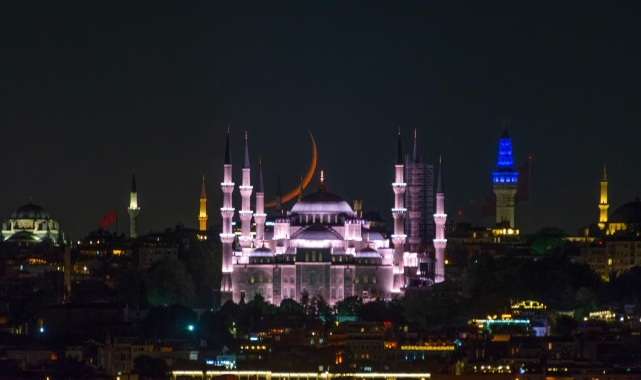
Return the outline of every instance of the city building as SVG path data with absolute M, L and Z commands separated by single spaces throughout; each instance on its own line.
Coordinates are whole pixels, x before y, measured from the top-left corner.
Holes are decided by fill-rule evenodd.
M 405 171 L 399 132 L 393 189 L 395 196 L 392 211 L 394 230 L 390 240 L 374 229 L 370 229 L 369 222 L 341 197 L 329 191 L 322 170 L 317 191 L 299 198 L 289 211 L 283 210 L 273 221 L 273 230 L 265 230 L 264 190 L 261 165 L 256 195 L 255 210 L 251 209 L 250 199 L 253 192 L 247 135 L 246 133 L 241 187 L 240 231 L 235 232 L 232 225 L 235 211 L 232 201 L 235 184 L 232 177 L 232 161 L 227 131 L 227 135 L 222 184 L 223 200 L 221 211 L 223 221 L 221 237 L 223 248 L 221 294 L 221 301 L 231 300 L 235 302 L 252 299 L 255 294 L 261 294 L 268 302 L 278 305 L 283 300 L 289 298 L 299 301 L 306 292 L 310 297 L 321 296 L 331 305 L 347 297 L 358 296 L 367 301 L 378 298 L 388 300 L 401 295 L 407 287 L 434 284 L 434 257 L 426 253 L 406 250 L 405 214 L 404 194 L 407 185 L 404 179 Z M 441 192 L 439 213 L 428 215 L 439 220 L 438 225 L 443 229 L 446 215 L 443 210 L 444 196 Z M 438 233 L 440 254 L 445 248 L 444 233 Z M 252 216 L 255 224 L 254 232 L 251 224 Z

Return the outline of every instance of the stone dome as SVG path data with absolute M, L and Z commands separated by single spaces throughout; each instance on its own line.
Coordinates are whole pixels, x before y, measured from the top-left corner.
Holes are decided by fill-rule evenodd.
M 641 201 L 638 196 L 634 201 L 625 204 L 619 207 L 611 213 L 611 214 L 607 220 L 611 223 L 638 224 L 641 225 Z
M 30 203 L 19 207 L 12 213 L 11 219 L 50 219 L 50 215 L 41 207 L 32 203 Z
M 257 248 L 252 251 L 249 256 L 252 257 L 274 257 L 274 253 L 268 248 L 264 246 Z
M 370 247 L 366 247 L 357 252 L 355 255 L 356 258 L 381 258 L 381 255 L 374 249 Z
M 301 214 L 322 213 L 341 214 L 339 213 L 354 214 L 354 212 L 347 202 L 337 195 L 324 191 L 318 191 L 318 192 L 305 196 L 293 206 L 291 212 Z

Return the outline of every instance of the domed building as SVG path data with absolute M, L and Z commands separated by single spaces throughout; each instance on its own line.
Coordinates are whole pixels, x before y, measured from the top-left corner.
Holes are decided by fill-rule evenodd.
M 13 212 L 10 218 L 4 221 L 2 225 L 1 238 L 3 242 L 9 242 L 27 246 L 43 243 L 48 243 L 54 245 L 59 245 L 62 239 L 58 222 L 52 218 L 43 208 L 31 202 L 30 203 L 19 207 Z
M 641 199 L 637 196 L 633 201 L 623 204 L 612 212 L 609 216 L 606 225 L 607 231 L 606 229 L 607 234 L 613 234 L 620 231 L 625 231 L 639 233 L 641 232 Z
M 221 238 L 223 251 L 222 260 L 221 303 L 231 299 L 235 302 L 249 301 L 259 293 L 268 302 L 278 305 L 285 299 L 300 301 L 306 292 L 310 297 L 320 296 L 331 306 L 348 297 L 357 296 L 366 301 L 377 299 L 389 300 L 402 294 L 414 278 L 418 277 L 423 261 L 432 259 L 425 254 L 405 251 L 406 238 L 403 219 L 406 212 L 403 195 L 406 185 L 403 179 L 403 164 L 399 137 L 397 158 L 393 187 L 394 197 L 394 234 L 387 238 L 378 215 L 374 229 L 360 211 L 360 204 L 355 203 L 356 211 L 345 199 L 327 190 L 322 170 L 318 190 L 303 196 L 302 178 L 297 200 L 287 212 L 282 209 L 283 197 L 279 195 L 274 203 L 279 212 L 273 220 L 266 221 L 262 168 L 259 168 L 257 188 L 251 185 L 249 156 L 246 136 L 242 178 L 240 187 L 241 207 L 238 212 L 240 228 L 235 231 L 232 225 L 236 210 L 233 203 L 234 185 L 228 134 L 223 170 L 221 215 L 223 220 Z M 255 190 L 255 208 L 252 209 L 251 197 Z M 267 222 L 272 228 L 266 229 Z

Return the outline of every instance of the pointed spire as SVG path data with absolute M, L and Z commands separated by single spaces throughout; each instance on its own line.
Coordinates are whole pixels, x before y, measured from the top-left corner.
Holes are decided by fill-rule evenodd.
M 438 167 L 439 165 L 438 171 L 437 182 L 437 186 L 436 193 L 438 193 L 443 194 L 444 192 L 443 188 L 442 173 L 442 159 L 440 155 L 439 156 L 439 162 Z
M 259 157 L 259 174 L 258 181 L 256 189 L 256 193 L 264 193 L 264 184 L 263 180 L 262 163 L 262 157 Z
M 319 192 L 325 192 L 326 190 L 326 188 L 324 182 L 324 172 L 322 169 L 320 172 L 320 181 Z
M 205 180 L 205 175 L 203 174 L 202 178 L 201 191 L 200 195 L 200 199 L 206 199 L 207 197 L 206 198 Z
M 250 164 L 248 146 L 248 133 L 249 132 L 245 131 L 245 140 L 244 159 L 243 168 L 246 169 L 246 168 L 250 168 Z
M 279 174 L 277 178 L 277 182 L 276 195 L 278 197 L 282 197 L 281 181 L 280 174 Z
M 607 175 L 606 164 L 604 161 L 603 166 L 602 181 L 605 182 L 607 181 Z
M 225 155 L 224 164 L 227 165 L 231 165 L 232 161 L 231 160 L 230 146 L 229 142 L 230 138 L 230 128 L 228 123 L 227 129 L 226 146 L 225 151 Z
M 300 201 L 302 199 L 303 195 L 303 177 L 301 174 L 300 179 L 299 189 L 298 200 Z
M 398 137 L 397 150 L 397 154 L 396 165 L 402 165 L 403 163 L 402 151 L 401 146 L 401 138 L 400 127 L 399 125 L 398 132 Z
M 501 138 L 508 138 L 510 137 L 508 128 L 509 126 L 509 122 L 507 118 L 504 118 L 503 123 L 503 129 L 501 134 Z
M 413 154 L 413 161 L 414 163 L 418 163 L 419 159 L 418 161 L 419 154 L 418 156 L 417 136 L 417 131 L 415 127 L 414 133 L 414 137 Z
M 132 182 L 131 193 L 137 193 L 136 185 L 135 174 L 132 174 Z

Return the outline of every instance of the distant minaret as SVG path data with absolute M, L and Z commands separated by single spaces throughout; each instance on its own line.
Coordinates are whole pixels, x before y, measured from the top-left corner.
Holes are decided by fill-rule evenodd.
M 435 230 L 435 238 L 433 239 L 433 243 L 435 251 L 435 283 L 443 282 L 445 278 L 444 261 L 444 254 L 447 243 L 447 239 L 445 239 L 444 225 L 445 225 L 447 216 L 444 209 L 444 200 L 445 196 L 443 187 L 441 157 L 439 157 L 439 168 L 437 180 L 436 199 L 436 213 L 434 214 Z
M 137 223 L 137 219 L 140 211 L 140 207 L 138 207 L 137 196 L 137 191 L 136 186 L 135 175 L 132 175 L 132 185 L 130 195 L 130 204 L 127 210 L 130 217 L 130 238 L 137 238 L 137 230 L 138 232 Z
M 603 165 L 603 169 L 602 178 L 600 184 L 600 201 L 598 207 L 600 212 L 599 215 L 599 221 L 598 225 L 600 229 L 604 230 L 608 221 L 608 210 L 609 206 L 608 201 L 608 184 L 606 166 L 605 161 Z
M 241 247 L 246 248 L 250 247 L 252 242 L 251 229 L 251 221 L 253 213 L 251 209 L 251 197 L 253 190 L 253 186 L 251 186 L 250 168 L 250 164 L 248 146 L 248 135 L 246 130 L 245 133 L 245 139 L 244 158 L 242 172 L 242 185 L 239 187 L 242 199 L 241 210 L 239 211 L 241 222 L 241 235 L 239 240 Z
M 394 245 L 394 254 L 393 271 L 394 275 L 393 288 L 393 292 L 399 293 L 404 287 L 404 245 L 407 237 L 404 231 L 404 219 L 406 211 L 404 204 L 404 195 L 406 184 L 404 181 L 404 169 L 401 142 L 400 128 L 399 127 L 397 149 L 397 158 L 395 168 L 395 180 L 392 184 L 393 191 L 395 195 L 395 199 L 394 208 L 391 209 L 394 221 L 394 232 L 392 236 L 392 241 Z
M 202 180 L 201 190 L 200 197 L 200 206 L 198 219 L 199 221 L 199 231 L 207 231 L 207 224 L 208 218 L 206 205 L 207 201 L 205 185 L 205 176 L 203 173 Z
M 232 181 L 232 163 L 229 142 L 229 128 L 228 126 L 224 164 L 223 182 L 221 183 L 221 187 L 223 194 L 223 207 L 221 207 L 222 223 L 222 232 L 220 236 L 222 244 L 222 268 L 221 293 L 221 304 L 233 298 L 232 278 L 233 266 L 232 258 L 233 254 L 233 249 L 232 245 L 234 241 L 235 236 L 232 229 L 232 220 L 235 210 L 232 206 L 232 196 L 235 185 Z
M 276 198 L 275 203 L 275 211 L 276 215 L 281 215 L 283 210 L 282 209 L 282 193 L 281 184 L 280 173 L 277 178 Z
M 506 225 L 507 227 L 514 228 L 514 214 L 515 196 L 517 189 L 517 182 L 518 172 L 514 171 L 511 139 L 507 129 L 506 124 L 499 141 L 499 147 L 497 165 L 496 170 L 493 174 L 493 189 L 496 196 L 496 221 L 497 225 Z
M 255 246 L 260 246 L 260 245 L 264 239 L 264 233 L 265 227 L 266 215 L 264 211 L 264 188 L 262 166 L 262 160 L 263 159 L 259 158 L 259 173 L 257 186 L 256 191 L 256 212 L 254 215 L 254 220 L 256 224 L 256 241 Z

